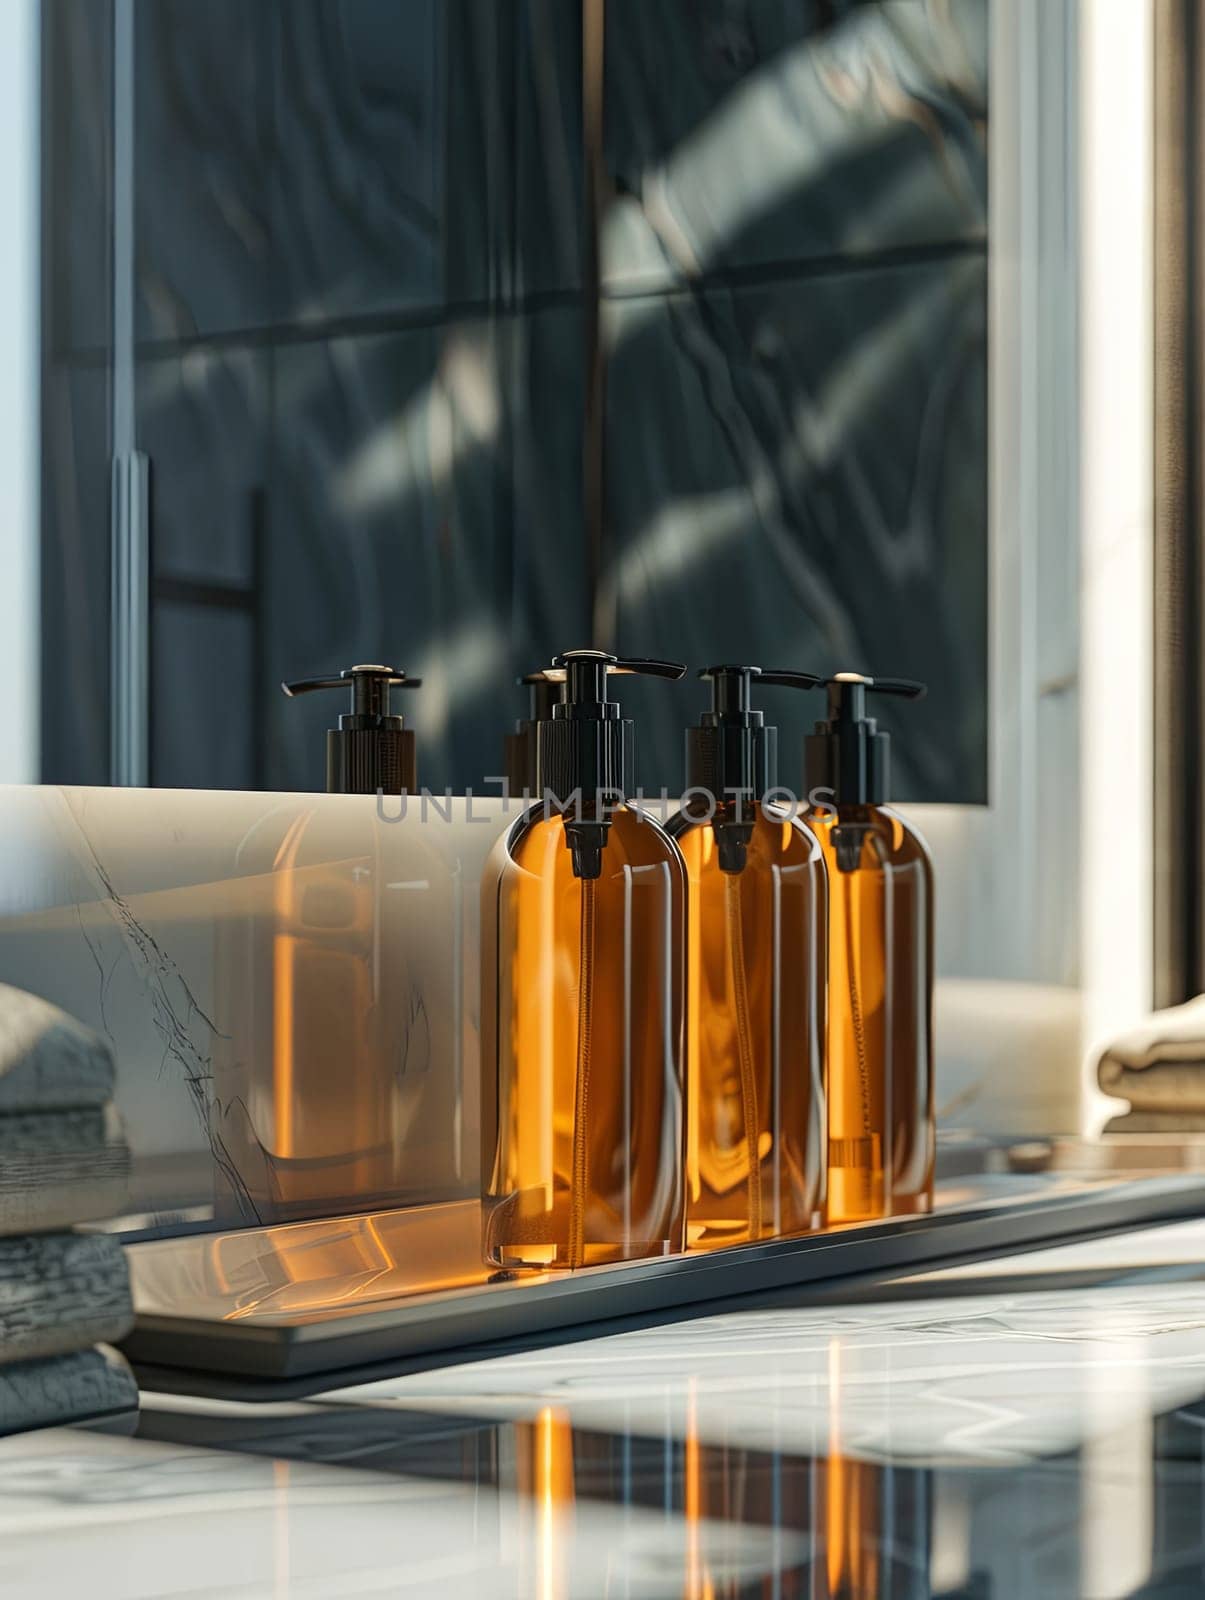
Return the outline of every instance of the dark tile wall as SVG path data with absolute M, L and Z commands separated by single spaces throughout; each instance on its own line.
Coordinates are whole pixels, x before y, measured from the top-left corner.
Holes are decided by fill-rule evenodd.
M 608 287 L 629 290 L 759 269 L 792 275 L 802 266 L 841 267 L 848 259 L 893 249 L 984 241 L 986 230 L 985 127 L 987 51 L 985 0 L 893 0 L 871 5 L 841 0 L 695 0 L 690 4 L 647 4 L 642 0 L 607 0 L 605 148 L 621 205 L 606 262 Z
M 283 670 L 300 673 L 307 665 L 385 659 L 423 676 L 422 694 L 404 708 L 420 729 L 419 781 L 480 785 L 482 773 L 496 772 L 501 733 L 519 697 L 509 689 L 518 663 L 549 656 L 583 590 L 580 552 L 565 533 L 579 513 L 571 494 L 576 472 L 579 317 L 559 310 L 442 323 L 401 332 L 354 335 L 280 349 L 273 357 L 274 410 L 268 500 L 268 631 Z M 270 768 L 303 787 L 335 704 L 270 701 Z M 525 429 L 540 429 L 569 466 L 561 475 L 514 433 L 504 408 L 513 403 Z
M 271 165 L 276 6 L 255 0 L 149 0 L 138 0 L 135 12 L 135 150 L 137 331 L 141 342 L 238 332 L 274 321 L 273 281 L 275 268 L 268 203 L 268 176 Z
M 609 534 L 620 647 L 636 654 L 652 648 L 694 663 L 731 659 L 917 677 L 931 685 L 928 700 L 883 720 L 896 728 L 895 769 L 899 793 L 946 801 L 984 797 L 975 753 L 984 747 L 986 608 L 984 522 L 984 263 L 973 255 L 940 262 L 882 267 L 618 302 L 611 308 L 614 349 L 608 389 Z M 821 709 L 819 698 L 780 690 L 762 695 L 780 729 L 781 781 L 798 789 L 803 735 Z M 641 684 L 627 699 L 640 702 L 642 744 L 676 748 L 682 716 L 681 700 Z M 640 769 L 651 785 L 658 764 L 648 761 Z M 690 705 L 706 703 L 701 685 Z
M 109 392 L 106 357 L 110 337 L 111 283 L 112 14 L 110 1 L 51 0 L 43 9 L 43 106 L 41 147 L 43 202 L 41 287 L 43 362 L 41 394 L 42 458 L 42 765 L 46 779 L 103 784 L 109 775 Z
M 986 3 L 852 5 L 702 0 L 690 6 L 607 0 L 606 147 L 616 195 L 602 232 L 607 344 L 607 607 L 620 648 L 695 662 L 730 660 L 920 677 L 932 686 L 928 700 L 882 720 L 893 728 L 896 786 L 901 797 L 969 802 L 986 799 Z M 624 696 L 639 716 L 640 778 L 651 788 L 681 780 L 681 723 L 707 702 L 701 685 L 677 696 L 641 683 Z M 781 781 L 802 784 L 802 738 L 819 710 L 815 698 L 777 689 L 762 696 L 780 731 Z
M 511 679 L 563 646 L 591 640 L 633 651 L 926 676 L 935 690 L 898 730 L 900 793 L 965 802 L 985 798 L 986 632 L 985 185 L 987 1 L 607 0 L 598 265 L 584 247 L 582 10 L 574 0 L 136 0 L 137 429 L 152 463 L 154 782 L 316 788 L 335 699 L 285 702 L 278 680 L 383 657 L 425 678 L 406 708 L 420 732 L 420 780 L 460 788 L 497 769 L 502 734 L 520 707 Z M 51 0 L 46 9 L 46 607 L 62 620 L 63 695 L 47 704 L 45 776 L 103 782 L 106 761 L 109 34 L 108 0 Z M 582 496 L 588 286 L 598 281 L 606 374 L 604 527 L 596 592 Z M 631 686 L 624 698 L 640 718 L 640 778 L 650 787 L 680 783 L 682 728 L 702 702 L 697 687 Z M 813 707 L 780 690 L 784 781 L 795 782 L 799 739 Z

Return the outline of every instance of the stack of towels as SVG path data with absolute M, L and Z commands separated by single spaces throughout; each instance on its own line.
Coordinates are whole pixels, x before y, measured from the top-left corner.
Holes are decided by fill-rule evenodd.
M 1129 1109 L 1114 1117 L 1106 1126 L 1105 1132 L 1170 1133 L 1205 1133 L 1205 995 L 1156 1013 L 1116 1040 L 1103 1052 L 1098 1065 L 1098 1084 L 1104 1093 L 1129 1103 Z
M 120 1243 L 113 1235 L 72 1231 L 75 1226 L 113 1216 L 124 1208 L 128 1184 L 129 1150 L 109 1132 L 115 1067 L 104 1042 L 46 1001 L 0 983 L 0 1434 L 126 1413 L 137 1407 L 137 1390 L 128 1368 L 114 1353 L 95 1346 L 122 1338 L 133 1322 L 128 1275 Z

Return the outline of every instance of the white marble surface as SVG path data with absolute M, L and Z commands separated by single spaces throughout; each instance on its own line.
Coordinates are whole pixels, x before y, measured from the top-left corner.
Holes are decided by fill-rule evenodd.
M 506 816 L 498 799 L 377 802 L 374 796 L 0 786 L 0 980 L 54 1002 L 109 1042 L 118 1064 L 116 1101 L 133 1159 L 133 1212 L 174 1222 L 179 1212 L 240 1225 L 339 1212 L 380 1188 L 391 1201 L 476 1192 L 478 1155 L 478 902 L 483 861 Z M 329 1064 L 353 1064 L 362 1116 L 351 1114 L 345 1079 L 334 1106 L 322 1102 Z M 319 1024 L 295 994 L 309 985 L 323 994 L 321 1060 L 306 1042 Z
M 111 1439 L 63 1430 L 0 1442 L 0 1587 L 14 1595 L 87 1595 L 90 1600 L 161 1600 L 169 1596 L 289 1597 L 411 1594 L 420 1595 L 678 1595 L 691 1553 L 723 1579 L 753 1580 L 771 1570 L 776 1559 L 801 1560 L 806 1540 L 771 1530 L 706 1522 L 695 1524 L 645 1508 L 532 1497 L 478 1483 L 453 1483 L 133 1440 Z
M 529 1418 L 543 1407 L 554 1407 L 583 1429 L 685 1437 L 692 1428 L 703 1441 L 717 1444 L 735 1438 L 750 1449 L 824 1454 L 835 1426 L 844 1452 L 865 1461 L 945 1467 L 1026 1463 L 1064 1452 L 1205 1395 L 1205 1283 L 1161 1285 L 1157 1295 L 1140 1285 L 913 1300 L 904 1303 L 725 1315 L 348 1389 L 327 1398 L 362 1405 L 390 1405 L 506 1419 Z
M 917 1276 L 893 1299 L 835 1307 L 735 1314 L 330 1392 L 307 1401 L 265 1406 L 148 1395 L 139 1438 L 122 1440 L 66 1430 L 0 1441 L 0 1584 L 5 1594 L 107 1597 L 296 1597 L 403 1593 L 479 1596 L 833 1596 L 1091 1598 L 1197 1595 L 1205 1583 L 1205 1221 L 1155 1229 L 990 1263 L 1037 1289 L 1012 1288 L 982 1265 Z
M 479 885 L 488 849 L 516 809 L 482 796 L 378 806 L 375 797 L 150 789 L 0 786 L 0 980 L 51 1000 L 106 1039 L 118 1062 L 116 1101 L 131 1154 L 133 1226 L 192 1223 L 244 1226 L 477 1192 L 479 1155 Z M 938 1100 L 944 1128 L 1043 1133 L 1076 1125 L 1077 1075 L 1060 1071 L 1079 1017 L 1075 992 L 949 980 L 938 989 Z M 334 1078 L 331 1063 L 355 1063 L 355 1072 Z M 297 992 L 324 999 L 307 1012 Z

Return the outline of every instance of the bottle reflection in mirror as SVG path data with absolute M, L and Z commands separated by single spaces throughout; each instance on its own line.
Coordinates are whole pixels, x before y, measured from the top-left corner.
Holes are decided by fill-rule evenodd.
M 504 739 L 504 770 L 508 797 L 538 796 L 537 738 L 539 723 L 551 720 L 554 706 L 563 699 L 563 680 L 555 673 L 544 669 L 524 675 L 518 682 L 519 686 L 528 688 L 529 695 L 529 716 L 516 722 L 514 731 Z
M 447 973 L 456 970 L 459 901 L 451 864 L 419 829 L 384 824 L 377 815 L 376 794 L 409 792 L 415 785 L 414 735 L 389 708 L 389 688 L 419 683 L 386 666 L 356 666 L 340 676 L 285 686 L 290 695 L 328 688 L 351 690 L 352 708 L 327 735 L 327 782 L 332 791 L 363 798 L 302 804 L 284 799 L 239 844 L 230 892 L 234 913 L 216 925 L 223 1012 L 234 1024 L 216 1052 L 215 1071 L 227 1147 L 262 1221 L 448 1197 L 462 1190 L 466 1175 L 459 1145 L 459 1083 L 445 1065 L 458 1059 L 457 997 L 448 993 Z

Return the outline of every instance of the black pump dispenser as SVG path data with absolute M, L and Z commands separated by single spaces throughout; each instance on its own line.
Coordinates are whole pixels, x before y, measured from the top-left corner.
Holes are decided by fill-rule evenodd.
M 564 682 L 541 669 L 517 679 L 518 686 L 528 687 L 530 694 L 529 717 L 517 721 L 514 732 L 505 738 L 505 772 L 508 795 L 536 794 L 538 789 L 537 753 L 536 748 L 537 724 L 551 720 L 554 707 L 562 701 Z
M 702 668 L 699 677 L 712 683 L 712 706 L 686 734 L 686 782 L 688 791 L 704 791 L 715 809 L 712 819 L 721 871 L 732 873 L 743 871 L 754 821 L 753 808 L 777 783 L 777 731 L 751 703 L 752 683 L 807 689 L 818 687 L 822 680 L 808 673 L 726 664 Z
M 828 715 L 805 740 L 806 777 L 809 795 L 822 795 L 822 803 L 837 807 L 882 805 L 888 800 L 890 784 L 890 735 L 878 728 L 876 720 L 866 715 L 866 693 L 886 694 L 913 700 L 922 698 L 927 691 L 924 684 L 904 679 L 874 678 L 844 671 L 822 681 L 828 692 Z M 860 863 L 865 827 L 856 821 L 843 822 L 833 830 L 839 870 L 855 871 Z
M 542 797 L 550 796 L 563 808 L 566 844 L 572 851 L 575 876 L 593 880 L 601 875 L 601 855 L 610 825 L 609 808 L 626 797 L 627 760 L 634 743 L 634 722 L 621 717 L 619 704 L 607 698 L 607 677 L 618 674 L 641 674 L 679 680 L 687 669 L 681 664 L 643 658 L 622 658 L 595 650 L 570 650 L 554 658 L 547 675 L 551 681 L 564 683 L 564 700 L 552 706 L 551 718 L 536 723 L 537 785 Z
M 389 698 L 391 688 L 418 688 L 422 681 L 384 665 L 363 663 L 334 676 L 281 684 L 283 692 L 290 697 L 323 689 L 348 689 L 352 697 L 350 713 L 340 715 L 338 728 L 328 730 L 326 784 L 329 793 L 386 794 L 395 795 L 412 792 L 416 786 L 415 732 L 404 728 L 402 716 L 390 713 Z
M 921 699 L 926 693 L 925 685 L 910 680 L 868 677 L 849 671 L 815 681 L 828 690 L 828 719 L 817 723 L 814 731 L 806 740 L 807 779 L 810 793 L 822 789 L 831 791 L 833 805 L 877 805 L 885 802 L 889 794 L 889 767 L 890 737 L 866 711 L 866 693 L 887 694 L 909 699 Z

